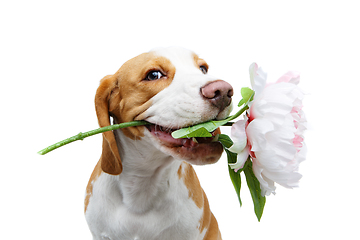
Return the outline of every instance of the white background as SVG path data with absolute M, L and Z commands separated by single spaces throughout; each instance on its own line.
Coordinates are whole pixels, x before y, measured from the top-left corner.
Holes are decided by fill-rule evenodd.
M 300 87 L 308 93 L 304 102 L 304 110 L 312 127 L 305 136 L 309 151 L 306 160 L 300 168 L 303 178 L 298 189 L 289 190 L 278 187 L 276 195 L 268 197 L 262 220 L 257 222 L 244 178 L 242 192 L 243 208 L 239 207 L 236 195 L 228 176 L 225 156 L 215 165 L 195 168 L 221 228 L 223 239 L 359 239 L 359 151 L 358 104 L 360 39 L 359 30 L 360 19 L 359 8 L 355 1 L 193 1 L 77 1 L 35 1 L 0 1 L 0 60 L 1 152 L 0 197 L 1 239 L 92 239 L 83 214 L 83 199 L 88 179 L 100 155 L 102 137 L 98 135 L 66 146 L 44 156 L 36 155 L 37 151 L 51 144 L 75 134 L 97 128 L 93 99 L 100 79 L 107 74 L 113 74 L 126 60 L 158 46 L 181 46 L 194 50 L 210 64 L 210 73 L 230 82 L 235 90 L 235 102 L 239 101 L 240 87 L 249 86 L 248 66 L 255 61 L 268 73 L 268 81 L 273 81 L 289 70 L 301 71 Z

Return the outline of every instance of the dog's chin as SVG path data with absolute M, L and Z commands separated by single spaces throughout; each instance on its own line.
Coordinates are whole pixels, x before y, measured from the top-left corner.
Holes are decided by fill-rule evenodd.
M 162 151 L 163 151 L 173 156 L 173 157 L 187 161 L 192 164 L 198 165 L 211 164 L 217 162 L 221 156 L 223 149 L 221 142 L 215 141 L 215 135 L 219 132 L 216 130 L 212 133 L 213 137 L 208 137 L 186 138 L 176 139 L 171 136 L 171 134 L 175 129 L 169 129 L 162 127 L 158 125 L 147 125 L 146 127 L 153 137 L 159 142 L 162 147 Z

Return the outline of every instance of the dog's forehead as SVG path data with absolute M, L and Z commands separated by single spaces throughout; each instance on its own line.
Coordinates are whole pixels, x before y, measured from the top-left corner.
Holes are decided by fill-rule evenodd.
M 157 48 L 150 51 L 152 53 L 156 56 L 161 56 L 167 58 L 175 67 L 186 66 L 197 66 L 197 60 L 199 59 L 197 55 L 192 51 L 184 48 L 178 47 L 170 47 L 166 48 Z

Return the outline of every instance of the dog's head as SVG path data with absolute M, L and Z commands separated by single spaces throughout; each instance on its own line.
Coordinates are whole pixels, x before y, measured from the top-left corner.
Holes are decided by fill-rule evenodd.
M 153 124 L 146 127 L 142 126 L 122 129 L 125 136 L 132 139 L 142 140 L 142 138 L 149 138 L 159 150 L 176 158 L 182 159 L 194 164 L 204 164 L 216 162 L 220 158 L 223 149 L 220 143 L 215 141 L 211 138 L 181 139 L 175 139 L 171 137 L 171 131 L 214 119 L 222 119 L 228 116 L 231 110 L 231 99 L 233 92 L 231 85 L 207 74 L 208 64 L 194 53 L 184 49 L 175 47 L 156 49 L 138 56 L 126 62 L 115 74 L 104 77 L 101 81 L 95 97 L 96 111 L 100 127 L 110 126 L 110 115 L 118 123 L 136 120 L 145 120 Z M 101 160 L 102 170 L 110 174 L 121 174 L 122 166 L 114 134 L 106 131 L 103 135 L 103 150 Z M 220 130 L 216 130 L 213 134 L 214 137 Z

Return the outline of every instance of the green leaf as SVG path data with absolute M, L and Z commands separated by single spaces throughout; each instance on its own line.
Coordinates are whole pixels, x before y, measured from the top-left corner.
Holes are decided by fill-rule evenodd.
M 253 96 L 254 92 L 253 90 L 247 87 L 245 87 L 241 89 L 241 94 L 243 99 L 240 101 L 238 105 L 239 107 L 243 105 L 244 104 L 246 104 L 251 101 Z
M 260 184 L 253 172 L 252 165 L 252 163 L 250 159 L 248 159 L 246 164 L 244 168 L 244 172 L 246 177 L 247 184 L 251 194 L 254 206 L 254 210 L 256 215 L 259 222 L 262 216 L 265 205 L 266 199 L 266 197 L 261 195 L 261 191 Z
M 228 135 L 224 134 L 218 134 L 218 141 L 226 148 L 230 148 L 233 144 L 233 142 Z
M 240 203 L 240 207 L 242 206 L 242 202 L 240 196 L 241 183 L 241 179 L 240 172 L 236 172 L 232 169 L 231 169 L 229 165 L 228 166 L 229 175 L 235 190 L 238 197 L 239 203 Z M 228 162 L 231 163 L 236 162 L 237 156 L 237 154 L 232 152 L 231 152 L 225 148 L 226 154 L 227 152 Z
M 211 132 L 217 129 L 218 127 L 223 125 L 227 123 L 228 118 L 223 120 L 217 121 L 210 121 L 198 124 L 193 126 L 180 129 L 176 131 L 172 132 L 172 137 L 175 138 L 180 138 L 199 137 L 210 137 L 213 135 L 209 132 Z
M 179 129 L 183 131 L 176 132 L 178 131 L 173 132 L 172 136 L 175 138 L 183 138 L 200 137 L 212 137 L 212 135 L 206 128 L 202 127 L 198 128 L 199 127 L 194 128 L 191 127 L 187 128 Z M 178 134 L 182 135 L 178 137 L 177 133 Z M 176 137 L 174 137 L 175 135 Z

